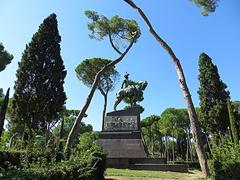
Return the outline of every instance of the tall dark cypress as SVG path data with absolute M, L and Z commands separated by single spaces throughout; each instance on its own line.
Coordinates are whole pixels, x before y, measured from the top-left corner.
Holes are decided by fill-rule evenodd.
M 219 135 L 226 132 L 229 125 L 229 118 L 228 113 L 227 102 L 229 98 L 229 93 L 226 89 L 227 87 L 225 83 L 221 80 L 218 71 L 217 66 L 213 64 L 211 59 L 206 53 L 202 53 L 199 58 L 199 70 L 200 74 L 199 75 L 200 87 L 198 92 L 200 100 L 200 109 L 201 111 L 200 120 L 202 124 L 206 129 L 210 133 Z
M 58 112 L 62 111 L 62 108 L 65 103 L 66 97 L 63 86 L 66 72 L 60 53 L 60 44 L 61 38 L 59 34 L 57 21 L 55 13 L 48 16 L 39 27 L 38 31 L 33 35 L 32 40 L 27 46 L 22 56 L 21 62 L 19 64 L 19 68 L 16 75 L 17 79 L 14 87 L 15 91 L 13 99 L 14 119 L 15 123 L 24 123 L 30 136 L 33 130 L 38 130 L 40 126 L 45 127 L 46 123 L 52 122 L 58 115 Z
M 9 94 L 10 88 L 8 88 L 7 92 L 3 101 L 3 103 L 0 110 L 0 138 L 1 136 L 3 131 L 5 118 L 6 113 L 9 99 Z
M 239 138 L 240 140 L 237 124 L 237 116 L 238 112 L 234 109 L 234 106 L 233 106 L 231 101 L 228 101 L 228 109 L 229 115 L 230 125 L 231 133 L 233 140 L 233 141 L 235 144 L 239 144 Z

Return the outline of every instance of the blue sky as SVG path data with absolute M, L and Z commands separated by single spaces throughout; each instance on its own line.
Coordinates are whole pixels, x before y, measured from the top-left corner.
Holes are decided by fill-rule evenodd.
M 120 87 L 125 72 L 129 72 L 131 80 L 147 80 L 149 84 L 145 91 L 144 100 L 141 104 L 146 109 L 141 118 L 154 114 L 160 115 L 162 111 L 168 107 L 185 108 L 186 106 L 180 89 L 177 80 L 177 76 L 172 62 L 167 54 L 151 35 L 138 14 L 121 0 L 73 0 L 69 1 L 45 0 L 38 1 L 18 0 L 6 1 L 1 1 L 0 10 L 0 40 L 4 45 L 6 49 L 14 55 L 14 59 L 0 75 L 0 87 L 6 89 L 11 86 L 11 94 L 13 94 L 13 88 L 16 78 L 15 74 L 18 67 L 18 63 L 25 48 L 26 44 L 30 42 L 33 34 L 38 30 L 38 27 L 47 16 L 52 13 L 56 13 L 59 25 L 60 34 L 62 38 L 61 47 L 61 54 L 67 70 L 67 75 L 64 86 L 68 98 L 66 104 L 68 109 L 81 109 L 86 99 L 89 89 L 82 84 L 77 78 L 74 69 L 83 59 L 94 57 L 99 57 L 113 59 L 118 57 L 115 51 L 111 49 L 109 42 L 106 40 L 100 42 L 89 39 L 87 25 L 88 20 L 84 14 L 84 10 L 93 10 L 110 17 L 114 15 L 118 15 L 130 19 L 135 19 L 141 27 L 142 35 L 139 40 L 133 47 L 123 61 L 117 65 L 117 69 L 121 74 L 121 80 L 117 85 L 115 90 L 109 94 L 108 111 L 112 111 L 116 92 Z M 135 0 L 150 19 L 157 32 L 172 48 L 181 62 L 192 97 L 195 106 L 199 106 L 199 101 L 197 91 L 199 87 L 198 76 L 198 58 L 201 52 L 207 53 L 218 67 L 221 78 L 227 85 L 230 92 L 232 100 L 240 100 L 239 76 L 240 58 L 239 51 L 240 53 L 240 0 L 230 0 L 220 1 L 219 6 L 215 12 L 206 17 L 201 16 L 201 9 L 197 7 L 189 0 L 151 0 L 145 1 Z M 100 130 L 103 104 L 103 97 L 97 91 L 87 112 L 88 117 L 84 119 L 85 122 L 92 124 L 95 130 Z M 124 104 L 122 102 L 119 108 L 123 108 Z

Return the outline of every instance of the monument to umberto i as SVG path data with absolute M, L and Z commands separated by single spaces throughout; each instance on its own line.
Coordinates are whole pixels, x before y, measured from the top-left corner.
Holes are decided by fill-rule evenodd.
M 103 148 L 107 155 L 107 167 L 118 168 L 126 168 L 138 170 L 148 170 L 167 171 L 184 172 L 188 172 L 186 164 L 167 164 L 166 158 L 148 158 L 146 150 L 143 136 L 141 132 L 140 121 L 140 116 L 142 109 L 137 106 L 137 101 L 143 101 L 143 92 L 147 86 L 147 81 L 140 81 L 136 83 L 132 83 L 129 79 L 129 74 L 126 74 L 120 90 L 116 94 L 116 101 L 114 105 L 114 111 L 107 113 L 105 117 L 102 131 L 100 135 L 100 142 Z M 118 104 L 126 97 L 130 103 L 130 108 L 123 110 L 117 110 Z
M 131 82 L 128 78 L 130 74 L 126 74 L 120 90 L 116 94 L 116 101 L 114 105 L 114 111 L 107 113 L 105 118 L 103 128 L 100 137 L 100 141 L 104 150 L 107 154 L 107 158 L 145 158 L 147 157 L 144 146 L 144 141 L 141 133 L 140 124 L 140 117 L 141 109 L 135 105 L 140 96 L 143 100 L 143 92 L 147 85 L 147 81 L 140 81 L 131 85 L 130 81 Z M 129 98 L 131 106 L 128 110 L 116 110 L 117 106 L 124 98 Z

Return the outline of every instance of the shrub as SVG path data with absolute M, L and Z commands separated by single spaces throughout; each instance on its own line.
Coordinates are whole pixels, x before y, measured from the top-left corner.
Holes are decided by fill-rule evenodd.
M 226 139 L 226 140 L 218 145 L 214 145 L 212 149 L 212 159 L 210 162 L 210 167 L 211 173 L 213 178 L 217 180 L 226 180 L 224 179 L 232 180 L 236 180 L 240 179 L 240 172 L 239 174 L 240 166 L 240 146 L 239 144 L 237 145 L 231 142 L 230 140 Z
M 93 180 L 97 180 L 104 179 L 104 174 L 106 167 L 106 163 L 105 154 L 98 148 L 91 148 L 88 152 L 84 153 L 76 152 L 67 160 L 55 161 L 57 160 L 49 160 L 50 155 L 42 155 L 38 154 L 30 155 L 23 152 L 17 152 L 13 155 L 11 153 L 13 152 L 1 153 L 0 154 L 11 154 L 11 155 L 5 155 L 5 161 L 1 164 L 6 164 L 6 162 L 10 162 L 13 160 L 6 160 L 8 156 L 9 157 L 15 156 L 14 157 L 18 160 L 15 167 L 13 163 L 7 163 L 7 166 L 2 166 L 2 170 L 0 167 L 0 178 L 13 179 L 17 178 L 18 179 L 42 179 L 46 180 L 55 179 L 63 180 L 67 179 L 72 180 L 70 179 Z
M 20 163 L 21 155 L 24 153 L 21 151 L 12 151 L 2 150 L 4 151 L 0 151 L 0 168 L 6 169 L 6 170 L 13 166 L 19 167 Z

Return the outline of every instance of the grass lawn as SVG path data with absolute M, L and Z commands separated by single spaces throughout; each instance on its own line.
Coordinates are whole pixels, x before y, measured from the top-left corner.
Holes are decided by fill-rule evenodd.
M 160 171 L 152 171 L 136 170 L 120 169 L 116 169 L 108 168 L 106 171 L 106 177 L 105 175 L 106 180 L 164 180 L 172 180 L 176 179 L 183 180 L 199 180 L 204 179 L 201 172 L 197 170 L 192 170 L 188 172 L 190 173 L 182 173 L 172 172 L 166 171 L 168 172 Z

